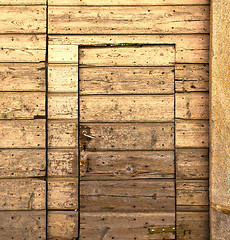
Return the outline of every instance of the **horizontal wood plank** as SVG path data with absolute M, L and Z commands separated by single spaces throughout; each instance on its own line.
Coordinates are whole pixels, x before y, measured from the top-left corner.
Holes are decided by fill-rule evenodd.
M 174 122 L 174 95 L 154 96 L 145 96 L 140 96 L 80 96 L 80 121 L 83 122 L 155 122 Z
M 48 118 L 51 119 L 78 119 L 78 93 L 72 93 L 58 94 L 53 93 L 48 95 Z
M 45 150 L 41 149 L 33 150 L 32 149 L 28 150 L 23 150 L 9 149 L 11 150 L 6 149 L 2 150 L 0 150 L 0 178 L 22 177 L 30 177 L 45 176 L 45 169 L 46 165 Z
M 84 95 L 91 94 L 155 94 L 174 93 L 174 67 L 142 67 L 138 68 L 128 67 L 99 67 L 95 68 L 79 68 L 80 88 L 80 94 Z
M 118 239 L 127 240 L 134 239 L 149 240 L 164 239 L 162 238 L 171 239 L 175 239 L 175 235 L 172 233 L 163 233 L 149 234 L 149 228 L 154 227 L 158 228 L 173 227 L 175 223 L 175 217 L 174 213 L 106 213 L 108 212 L 99 213 L 89 212 L 91 213 L 82 212 L 80 216 L 80 231 L 82 239 L 92 240 L 111 239 Z M 94 234 L 91 233 L 94 232 Z
M 134 152 L 130 151 L 120 152 L 87 152 L 81 151 L 81 169 L 81 180 L 96 180 L 121 179 L 162 178 L 174 178 L 174 151 L 156 151 L 146 152 L 142 151 L 140 152 L 136 151 Z
M 0 182 L 1 189 L 0 196 L 0 210 L 41 210 L 45 209 L 45 199 L 46 189 L 45 185 L 46 185 L 44 180 L 30 179 L 1 179 Z
M 165 6 L 129 7 L 124 6 L 122 7 L 89 7 L 85 8 L 79 7 L 49 7 L 49 33 L 52 34 L 100 34 L 145 34 L 182 33 L 209 33 L 209 6 Z
M 176 147 L 179 148 L 194 147 L 199 148 L 208 147 L 209 145 L 208 139 L 209 127 L 208 120 L 176 120 L 176 126 L 175 130 L 176 140 Z
M 53 177 L 54 176 L 58 177 L 61 176 L 61 177 L 68 176 L 77 176 L 78 174 L 78 151 L 76 150 L 61 150 L 56 149 L 54 150 L 49 150 L 48 153 L 48 175 Z
M 170 211 L 174 211 L 175 203 L 174 180 L 127 180 L 125 181 L 80 181 L 80 207 L 81 211 L 109 211 L 115 212 L 119 211 L 132 212 L 137 212 Z
M 209 89 L 209 65 L 207 64 L 176 64 L 175 69 L 175 84 L 176 92 L 187 92 L 204 91 L 208 91 Z
M 93 5 L 97 6 L 104 5 L 102 6 L 109 5 L 107 6 L 114 5 L 137 5 L 135 6 L 142 5 L 184 5 L 209 4 L 209 0 L 162 0 L 130 0 L 123 2 L 125 1 L 117 0 L 99 0 L 95 1 L 85 0 L 84 1 L 80 0 L 64 0 L 61 2 L 58 0 L 49 0 L 49 5 L 65 5 L 69 6 L 84 5 L 88 5 L 92 6 Z M 5 0 L 1 0 L 3 1 Z
M 127 123 L 119 124 L 107 123 L 99 124 L 93 123 L 95 124 L 89 124 L 82 126 L 82 130 L 87 134 L 96 137 L 90 140 L 82 134 L 81 139 L 81 148 L 95 151 L 102 150 L 155 150 L 159 149 L 172 150 L 174 149 L 174 123 L 147 123 L 143 124 L 139 123 Z
M 45 120 L 39 120 L 41 119 L 37 120 L 4 120 L 6 121 L 1 120 L 0 123 L 0 148 L 45 148 Z
M 41 4 L 45 5 L 46 3 L 46 1 L 44 0 L 0 0 L 0 5 L 41 5 Z
M 46 45 L 46 36 L 44 35 L 0 35 L 0 47 L 1 45 L 0 54 L 0 62 L 38 62 L 45 61 Z
M 49 148 L 76 148 L 78 145 L 77 141 L 78 139 L 78 129 L 77 122 L 75 121 L 51 121 L 51 119 L 48 123 L 48 144 Z
M 48 228 L 47 235 L 47 239 L 52 240 L 69 240 L 76 239 L 78 235 L 78 212 L 73 211 L 49 211 L 48 214 L 48 222 L 47 224 Z
M 176 170 L 177 176 L 175 176 L 179 179 L 208 179 L 209 175 L 209 156 L 208 149 L 177 149 L 176 152 L 176 162 L 177 172 Z
M 8 92 L 6 93 L 0 92 L 0 106 L 1 108 L 0 119 L 33 119 L 37 117 L 37 116 L 46 118 L 45 117 L 45 93 L 39 92 Z
M 31 33 L 29 34 L 36 33 L 45 33 L 46 31 L 46 7 L 44 6 L 2 6 L 1 8 L 0 23 L 0 33 Z
M 177 215 L 177 239 L 185 240 L 189 239 L 194 240 L 208 240 L 209 238 L 209 214 L 206 212 L 178 212 Z
M 46 212 L 44 211 L 5 211 L 0 213 L 0 227 L 1 231 L 0 233 L 0 237 L 2 240 L 15 239 L 26 239 L 35 240 L 39 239 L 44 240 L 46 239 Z
M 197 93 L 193 92 L 194 93 L 176 93 L 175 96 L 176 107 L 175 112 L 175 117 L 181 119 L 209 119 L 209 94 L 205 92 L 201 93 Z
M 77 65 L 73 65 L 53 64 L 49 64 L 48 69 L 48 91 L 51 92 L 78 92 L 78 67 Z
M 135 46 L 113 47 L 104 47 L 100 48 L 96 47 L 86 48 L 80 48 L 79 55 L 79 65 L 84 66 L 84 65 L 89 66 L 152 66 L 156 65 L 158 66 L 163 65 L 167 66 L 169 65 L 173 65 L 175 60 L 175 51 L 174 46 L 166 45 L 145 45 L 141 46 Z
M 106 44 L 120 44 L 125 43 L 140 44 L 175 44 L 176 46 L 175 53 L 176 51 L 175 58 L 177 63 L 209 63 L 209 34 L 192 34 L 180 35 L 180 33 L 177 35 L 159 35 L 110 35 L 69 35 L 65 36 L 59 35 L 55 36 L 49 35 L 49 43 L 50 47 L 48 52 L 51 53 L 51 47 L 53 47 L 58 51 L 63 52 L 63 45 L 67 45 L 66 48 L 69 45 L 83 45 Z
M 196 206 L 196 211 L 198 206 L 206 205 L 206 207 L 209 203 L 208 198 L 208 181 L 206 180 L 177 180 L 176 186 L 177 198 L 176 196 L 178 208 L 180 207 L 178 206 L 184 206 L 191 207 L 191 211 L 193 206 Z
M 9 63 L 2 63 L 4 64 L 0 64 L 0 76 L 1 80 L 0 91 L 45 91 L 45 64 L 43 63 L 32 64 L 16 63 L 15 64 Z
M 48 181 L 48 208 L 51 209 L 64 209 L 73 210 L 77 209 L 78 205 L 78 183 L 77 178 L 73 179 L 53 179 L 49 178 Z

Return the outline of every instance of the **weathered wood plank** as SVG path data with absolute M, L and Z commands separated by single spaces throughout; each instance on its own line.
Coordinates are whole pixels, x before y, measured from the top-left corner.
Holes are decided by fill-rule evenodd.
M 19 150 L 13 149 L 9 150 L 3 149 L 5 150 L 0 150 L 0 178 L 21 177 L 30 177 L 45 176 L 45 169 L 46 165 L 45 150 L 40 149 L 34 150 Z
M 40 120 L 7 120 L 5 121 L 1 120 L 0 123 L 0 148 L 45 148 L 45 120 L 38 119 Z
M 175 61 L 175 49 L 173 45 L 145 45 L 141 46 L 134 46 L 112 47 L 98 47 L 80 48 L 79 55 L 79 65 L 94 66 L 151 66 L 158 65 L 156 66 L 164 65 L 168 66 L 169 65 L 173 65 Z
M 194 92 L 192 93 L 176 93 L 175 95 L 175 99 L 176 105 L 175 114 L 176 118 L 185 119 L 209 119 L 209 95 L 207 92 L 199 93 Z
M 48 221 L 47 225 L 48 225 L 47 239 L 52 240 L 69 240 L 76 239 L 78 235 L 78 213 L 74 211 L 49 211 L 48 216 Z
M 95 68 L 79 68 L 80 88 L 80 92 L 82 95 L 87 94 L 155 94 L 174 93 L 174 67 L 142 67 L 138 68 L 128 67 L 99 67 Z
M 209 34 L 204 34 L 174 35 L 162 35 L 158 34 L 156 35 L 73 35 L 63 36 L 59 35 L 55 36 L 49 36 L 49 45 L 56 45 L 55 48 L 60 49 L 56 51 L 63 51 L 61 45 L 80 45 L 84 44 L 88 45 L 95 44 L 120 44 L 124 43 L 149 44 L 176 44 L 176 54 L 175 58 L 177 63 L 209 63 Z M 51 51 L 49 48 L 49 52 Z
M 0 119 L 33 119 L 38 116 L 45 117 L 45 93 L 39 92 L 8 92 L 6 93 L 0 92 L 0 109 L 1 107 Z
M 179 148 L 194 147 L 199 148 L 208 147 L 209 145 L 208 140 L 209 126 L 208 121 L 204 120 L 176 120 L 176 126 L 175 130 L 176 140 L 176 147 Z
M 89 124 L 82 126 L 82 130 L 87 134 L 96 137 L 93 139 L 89 140 L 89 138 L 82 135 L 81 138 L 81 148 L 84 149 L 85 148 L 89 150 L 155 150 L 159 149 L 172 150 L 174 149 L 174 124 L 170 123 L 144 123 L 146 124 L 131 123 L 115 124 L 111 123 L 107 124 L 108 123 L 99 124 L 95 123 L 93 124 Z
M 119 211 L 132 212 L 137 212 L 170 211 L 174 211 L 175 207 L 175 197 L 174 180 L 149 180 L 136 180 L 116 181 L 80 181 L 80 207 L 81 211 L 110 211 L 115 212 Z
M 49 148 L 76 148 L 78 145 L 77 141 L 78 139 L 78 129 L 77 122 L 75 121 L 54 121 L 50 120 L 48 123 L 48 144 Z
M 59 46 L 55 45 L 50 45 L 49 48 L 48 62 L 51 63 L 78 63 L 78 46 L 74 45 L 63 45 Z
M 48 69 L 48 91 L 51 92 L 78 92 L 78 66 L 76 65 L 66 65 L 56 64 L 58 65 L 53 64 L 49 64 Z
M 81 223 L 80 228 L 81 238 L 84 239 L 91 240 L 112 239 L 120 239 L 125 240 L 136 239 L 147 240 L 164 239 L 162 238 L 171 239 L 175 239 L 174 233 L 165 233 L 149 234 L 149 228 L 154 227 L 158 228 L 173 227 L 175 223 L 175 217 L 174 213 L 108 213 L 104 212 L 100 213 L 89 212 L 91 213 L 82 212 L 80 222 Z M 94 234 L 91 233 L 94 232 Z
M 99 96 L 80 96 L 80 121 L 83 122 L 155 122 L 174 122 L 174 95 L 144 96 L 105 96 L 101 95 Z
M 0 182 L 1 189 L 0 194 L 0 210 L 41 210 L 45 209 L 45 199 L 46 189 L 45 185 L 46 185 L 44 180 L 32 179 L 1 179 Z
M 71 179 L 53 179 L 49 178 L 48 181 L 48 208 L 51 209 L 66 209 L 73 210 L 77 209 L 78 205 L 78 183 L 77 178 Z
M 208 180 L 177 180 L 176 186 L 177 190 L 176 189 L 177 195 L 176 199 L 178 207 L 181 206 L 187 206 L 187 211 L 189 206 L 190 207 L 192 212 L 193 206 L 196 206 L 196 211 L 198 206 L 200 206 L 204 205 L 208 206 L 209 202 L 208 199 Z
M 0 54 L 0 62 L 38 62 L 45 61 L 46 38 L 46 36 L 44 35 L 0 35 L 0 47 L 1 45 Z
M 66 34 L 70 33 L 81 34 L 143 34 L 150 34 L 177 33 L 181 34 L 184 33 L 209 33 L 209 6 L 165 6 L 129 7 L 89 7 L 85 8 L 79 7 L 49 7 L 49 34 Z
M 63 176 L 61 177 L 68 176 L 77 176 L 78 174 L 78 154 L 77 150 L 60 150 L 56 149 L 54 150 L 49 150 L 48 155 L 48 175 L 51 176 Z
M 48 118 L 51 119 L 78 119 L 78 93 L 69 93 L 61 94 L 53 93 L 48 95 Z
M 177 176 L 175 176 L 179 179 L 208 179 L 209 175 L 209 158 L 208 149 L 177 149 L 176 152 L 176 162 L 177 172 L 176 170 Z
M 22 239 L 35 240 L 39 239 L 44 240 L 46 239 L 46 212 L 44 211 L 3 211 L 5 212 L 1 212 L 0 217 L 0 237 L 2 240 L 15 239 Z
M 207 64 L 176 64 L 175 69 L 175 82 L 176 92 L 185 92 L 204 91 L 208 91 L 209 89 L 209 65 Z
M 1 6 L 0 24 L 1 28 L 0 29 L 0 33 L 45 33 L 46 31 L 46 7 L 44 6 Z
M 47 0 L 49 1 L 49 5 L 66 5 L 70 6 L 81 5 L 88 5 L 92 6 L 93 5 L 97 6 L 104 5 L 102 6 L 109 5 L 107 6 L 114 5 L 137 5 L 135 6 L 142 5 L 186 5 L 209 4 L 209 0 L 130 0 L 123 2 L 125 1 L 117 0 L 101 0 L 93 1 L 93 2 L 89 0 L 64 0 L 61 2 L 58 0 Z M 1 0 L 0 2 L 1 4 Z
M 45 91 L 45 65 L 44 63 L 30 64 L 18 63 L 16 64 L 10 63 L 4 64 L 5 63 L 1 64 L 0 65 L 0 91 Z
M 118 179 L 127 179 L 150 178 L 174 178 L 174 151 L 151 151 L 143 152 L 145 151 L 137 152 L 139 151 L 131 152 L 95 152 L 81 151 L 81 179 L 85 180 L 95 180 Z
M 46 5 L 46 1 L 44 0 L 0 0 L 0 5 L 43 5 L 41 4 Z
M 208 240 L 209 238 L 209 214 L 206 212 L 178 212 L 177 215 L 177 239 L 184 240 L 189 240 L 187 239 L 196 240 Z

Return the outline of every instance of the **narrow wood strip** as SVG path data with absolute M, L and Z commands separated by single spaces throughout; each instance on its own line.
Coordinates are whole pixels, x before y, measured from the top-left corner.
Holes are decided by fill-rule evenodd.
M 46 3 L 46 1 L 44 0 L 0 0 L 0 5 L 41 5 L 41 4 L 45 5 Z
M 0 148 L 45 148 L 45 120 L 39 120 L 41 119 L 37 120 L 12 120 L 0 121 Z
M 0 182 L 1 189 L 0 196 L 0 210 L 41 210 L 45 209 L 45 193 L 46 195 L 45 181 L 43 180 L 31 179 L 1 179 Z
M 174 122 L 174 95 L 152 96 L 137 96 L 81 96 L 80 101 L 80 121 L 83 122 L 152 122 L 156 121 L 165 122 Z
M 81 152 L 81 179 L 86 180 L 126 179 L 151 178 L 174 178 L 174 152 L 163 151 L 139 152 L 138 151 L 132 152 L 124 151 L 126 152 Z
M 0 178 L 21 177 L 30 177 L 45 176 L 46 159 L 45 158 L 45 150 L 41 149 L 33 150 L 32 149 L 28 150 L 23 150 L 8 149 L 4 150 L 0 150 Z
M 172 33 L 176 34 L 187 33 L 209 33 L 209 6 L 166 6 L 130 7 L 122 7 L 89 7 L 85 8 L 79 7 L 49 7 L 49 34 L 60 34 L 103 34 L 155 34 Z

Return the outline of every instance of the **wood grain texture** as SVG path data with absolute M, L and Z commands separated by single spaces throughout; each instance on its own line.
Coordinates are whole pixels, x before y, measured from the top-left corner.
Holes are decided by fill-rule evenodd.
M 59 35 L 55 36 L 49 35 L 49 42 L 50 46 L 54 46 L 58 51 L 63 52 L 63 46 L 59 45 L 78 45 L 109 44 L 120 44 L 124 43 L 147 44 L 176 44 L 176 48 L 175 50 L 176 54 L 175 58 L 177 63 L 209 63 L 209 34 L 196 34 L 180 35 L 180 33 L 176 35 L 159 35 L 111 35 L 71 35 L 63 36 Z
M 48 155 L 48 175 L 51 176 L 57 176 L 61 177 L 68 176 L 77 176 L 78 174 L 78 154 L 77 150 L 61 150 L 56 149 L 54 150 L 49 150 Z
M 143 5 L 184 5 L 209 4 L 209 0 L 183 0 L 185 1 L 179 0 L 130 0 L 123 2 L 125 1 L 119 0 L 101 0 L 93 1 L 93 2 L 89 0 L 65 0 L 61 2 L 58 0 L 49 0 L 49 5 L 66 5 L 70 6 L 81 5 L 87 5 L 91 6 L 93 5 L 97 6 L 104 5 L 102 6 L 109 5 L 107 6 L 114 5 L 136 5 L 134 6 Z M 1 0 L 3 1 L 5 0 Z
M 184 240 L 189 240 L 187 239 L 196 240 L 208 240 L 209 238 L 209 216 L 207 212 L 178 212 L 177 215 L 177 239 Z
M 178 207 L 179 209 L 179 206 L 187 206 L 191 207 L 191 211 L 193 210 L 193 206 L 196 206 L 196 210 L 198 206 L 206 205 L 207 207 L 208 203 L 208 181 L 206 180 L 177 180 L 176 187 L 177 185 L 177 194 L 176 199 Z
M 200 148 L 207 147 L 209 146 L 208 141 L 208 137 L 209 127 L 208 121 L 204 120 L 176 120 L 176 126 L 175 130 L 176 140 L 176 147 L 179 148 L 193 147 Z
M 175 95 L 175 99 L 176 105 L 175 114 L 176 118 L 183 119 L 209 119 L 209 94 L 205 92 L 203 93 L 198 92 L 200 93 L 192 92 L 194 93 L 176 93 Z
M 78 137 L 78 129 L 77 122 L 75 121 L 51 121 L 51 119 L 48 123 L 48 144 L 49 148 L 76 148 L 78 145 L 77 141 Z
M 176 170 L 177 176 L 175 176 L 179 179 L 208 179 L 209 175 L 209 156 L 208 149 L 177 149 L 176 152 L 176 162 L 177 172 Z
M 48 91 L 51 92 L 78 92 L 78 67 L 77 65 L 73 65 L 49 64 L 48 69 Z
M 174 233 L 169 233 L 149 234 L 149 227 L 157 227 L 161 228 L 166 227 L 170 227 L 174 226 L 175 222 L 175 218 L 174 213 L 105 213 L 107 212 L 99 213 L 91 213 L 82 212 L 80 222 L 81 222 L 80 231 L 81 235 L 81 239 L 93 240 L 110 239 L 117 239 L 128 240 L 132 239 L 153 240 L 166 238 L 167 239 L 175 239 Z M 95 233 L 92 235 L 92 231 Z
M 65 178 L 59 179 L 48 178 L 48 208 L 51 209 L 64 209 L 73 210 L 77 209 L 78 205 L 78 183 L 77 178 L 71 179 L 63 179 Z
M 0 35 L 0 47 L 1 45 L 0 54 L 0 62 L 38 62 L 45 61 L 45 60 L 46 39 L 45 35 Z
M 50 48 L 49 49 L 48 62 L 51 63 L 78 63 L 78 46 L 74 45 L 64 45 L 58 46 L 52 45 L 48 47 Z
M 16 63 L 15 64 L 9 63 L 3 63 L 5 64 L 0 64 L 0 91 L 45 91 L 45 64 L 43 63 L 32 64 Z
M 78 119 L 78 93 L 72 93 L 58 94 L 53 93 L 48 95 L 48 118 L 51 119 Z
M 187 92 L 204 91 L 208 91 L 209 89 L 209 65 L 207 64 L 176 64 L 175 69 L 175 82 L 176 92 Z
M 0 148 L 45 148 L 45 120 L 7 120 L 5 121 L 1 120 L 0 123 Z
M 5 211 L 0 213 L 0 227 L 1 231 L 0 233 L 0 237 L 2 240 L 15 239 L 22 239 L 35 240 L 39 239 L 44 240 L 46 239 L 46 215 L 45 211 Z
M 174 180 L 127 180 L 125 181 L 80 181 L 80 207 L 81 211 L 105 211 L 120 212 L 137 212 L 170 211 L 174 211 L 175 203 Z
M 147 96 L 140 96 L 80 96 L 80 121 L 83 122 L 155 122 L 174 122 L 174 95 Z
M 49 34 L 60 34 L 103 34 L 155 34 L 172 33 L 176 34 L 187 33 L 209 33 L 209 6 L 166 6 L 130 7 L 122 7 L 89 7 L 85 8 L 79 7 L 49 7 Z
M 99 67 L 95 68 L 79 68 L 80 88 L 80 94 L 84 95 L 87 94 L 155 94 L 174 93 L 174 67 L 142 67 L 138 68 L 134 67 Z
M 12 150 L 4 149 L 0 150 L 0 178 L 22 177 L 30 177 L 45 176 L 45 169 L 46 165 L 45 150 L 40 149 L 34 150 L 22 150 L 10 149 Z
M 41 210 L 45 209 L 45 193 L 46 195 L 45 181 L 43 180 L 31 179 L 1 179 L 0 182 L 1 189 L 0 196 L 0 210 Z
M 85 66 L 151 66 L 158 65 L 156 66 L 164 65 L 168 66 L 169 65 L 173 65 L 175 60 L 175 51 L 174 46 L 166 45 L 144 45 L 142 46 L 134 46 L 112 47 L 102 47 L 80 48 L 79 55 L 79 65 Z
M 78 235 L 78 212 L 72 211 L 49 211 L 48 214 L 48 221 L 47 225 L 48 225 L 47 239 L 52 240 L 70 240 L 75 239 Z
M 174 151 L 155 151 L 147 152 L 143 151 L 139 152 L 138 151 L 132 152 L 133 151 L 117 152 L 85 152 L 81 151 L 81 179 L 85 180 L 96 180 L 121 179 L 162 178 L 174 178 Z
M 6 93 L 0 92 L 0 107 L 1 111 L 0 115 L 0 119 L 33 119 L 38 116 L 46 118 L 45 117 L 45 93 L 39 92 L 8 92 Z
M 170 150 L 174 150 L 174 125 L 171 123 L 144 123 L 146 124 L 138 123 L 128 123 L 118 124 L 108 123 L 98 124 L 94 123 L 85 125 L 83 129 L 85 129 L 86 133 L 92 136 L 96 137 L 89 142 L 89 138 L 82 136 L 81 147 L 83 149 L 85 144 L 85 148 L 89 150 L 153 150 L 161 149 Z
M 44 0 L 0 0 L 0 5 L 41 5 L 41 4 L 45 5 L 46 3 L 46 1 Z
M 44 6 L 1 6 L 0 24 L 1 28 L 0 29 L 0 33 L 45 33 L 46 31 L 46 7 Z

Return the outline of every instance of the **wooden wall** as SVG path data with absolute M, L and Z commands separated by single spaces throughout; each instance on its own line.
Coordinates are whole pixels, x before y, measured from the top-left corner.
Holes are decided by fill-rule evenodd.
M 79 45 L 131 43 L 144 44 L 175 44 L 176 51 L 175 68 L 175 111 L 176 201 L 176 209 L 177 239 L 209 239 L 208 218 L 208 82 L 209 20 L 209 0 L 130 0 L 126 1 L 116 0 L 105 1 L 73 0 L 9 0 L 0 0 L 1 9 L 0 22 L 0 73 L 2 83 L 0 87 L 1 124 L 0 145 L 0 181 L 2 188 L 0 195 L 0 215 L 2 219 L 0 226 L 1 230 L 0 239 L 72 239 L 78 235 L 78 148 L 78 57 Z M 86 215 L 85 218 L 96 224 L 97 216 Z

